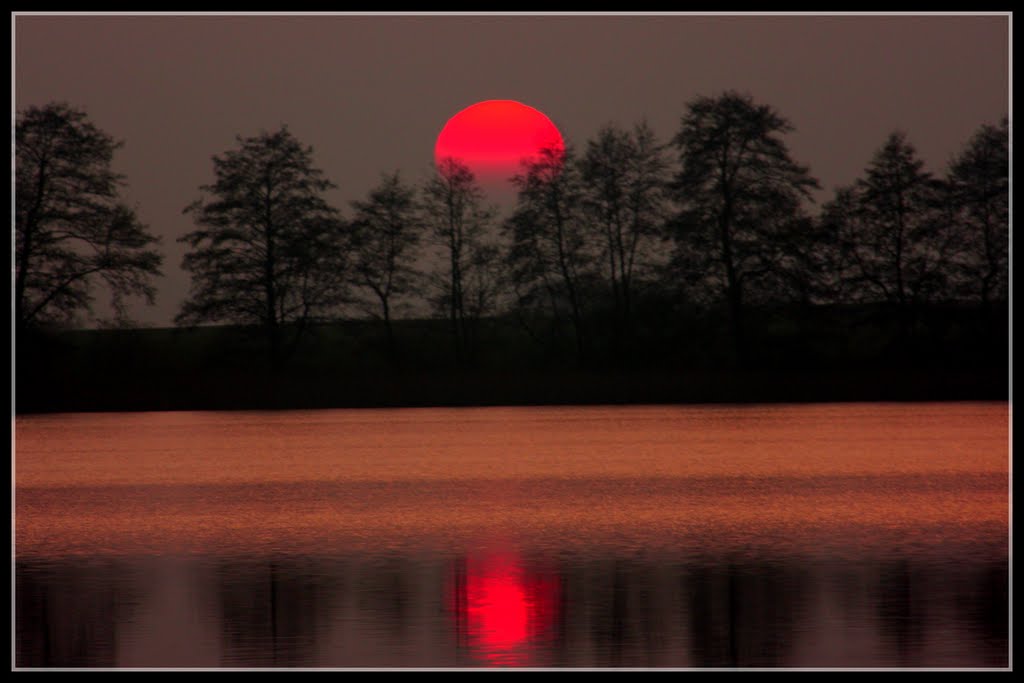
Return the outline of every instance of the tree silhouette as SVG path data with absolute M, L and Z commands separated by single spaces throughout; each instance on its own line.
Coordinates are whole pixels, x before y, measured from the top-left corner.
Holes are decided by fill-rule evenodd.
M 962 246 L 958 258 L 966 288 L 971 295 L 977 296 L 986 308 L 994 300 L 1005 300 L 1008 294 L 1009 228 L 1009 196 L 1008 121 L 1005 117 L 999 126 L 984 125 L 980 128 L 951 166 L 948 178 L 955 221 L 962 240 Z
M 759 292 L 751 298 L 766 303 L 797 303 L 805 307 L 823 303 L 833 303 L 841 299 L 841 281 L 836 275 L 841 269 L 840 248 L 831 224 L 823 220 L 821 216 L 813 217 L 800 214 L 781 224 L 776 234 L 775 250 L 776 262 L 773 270 L 765 274 L 758 287 Z
M 680 211 L 673 223 L 672 235 L 676 242 L 675 265 L 684 276 L 724 294 L 730 315 L 738 362 L 745 364 L 747 357 L 746 334 L 743 316 L 745 296 L 779 268 L 785 241 L 782 236 L 800 216 L 801 204 L 818 185 L 806 168 L 794 162 L 780 136 L 792 130 L 792 126 L 769 106 L 755 104 L 749 96 L 728 92 L 716 98 L 700 97 L 691 102 L 673 143 L 680 152 L 681 168 L 673 186 Z
M 883 301 L 896 307 L 901 345 L 908 340 L 913 323 L 913 311 L 924 301 L 942 296 L 945 290 L 950 257 L 955 246 L 955 235 L 951 232 L 944 187 L 923 169 L 923 163 L 903 133 L 894 132 L 875 155 L 862 178 L 851 188 L 840 188 L 835 199 L 826 208 L 826 213 L 838 227 L 841 245 L 849 264 L 849 273 L 861 301 Z
M 657 238 L 660 234 L 666 217 L 667 162 L 653 132 L 644 121 L 628 132 L 613 125 L 604 126 L 589 143 L 581 162 L 585 193 L 584 205 L 592 227 L 600 232 L 602 249 L 601 262 L 607 264 L 607 273 L 611 285 L 615 322 L 613 330 L 617 351 L 621 352 L 632 335 L 632 324 L 637 274 L 643 275 L 653 263 Z
M 568 316 L 573 328 L 577 359 L 582 362 L 585 355 L 583 280 L 592 268 L 596 252 L 588 239 L 585 218 L 582 211 L 582 189 L 578 170 L 571 149 L 545 147 L 535 159 L 524 162 L 523 171 L 514 177 L 513 182 L 517 190 L 517 205 L 503 227 L 511 242 L 508 258 L 519 307 L 527 309 L 538 306 L 548 309 L 554 324 Z
M 312 163 L 312 147 L 304 147 L 284 126 L 279 131 L 246 138 L 238 137 L 238 148 L 213 158 L 216 181 L 200 189 L 209 194 L 186 208 L 199 228 L 180 239 L 190 246 L 182 267 L 192 273 L 192 289 L 176 320 L 180 324 L 222 321 L 260 325 L 267 339 L 272 369 L 279 369 L 292 352 L 309 324 L 344 301 L 346 256 L 343 226 L 336 211 L 322 197 L 333 186 Z
M 451 325 L 456 363 L 474 363 L 478 320 L 493 307 L 498 291 L 498 281 L 493 271 L 498 255 L 497 249 L 488 239 L 487 233 L 495 214 L 493 209 L 485 204 L 483 193 L 469 168 L 457 159 L 449 158 L 443 161 L 423 188 L 422 217 L 435 241 L 442 251 L 445 265 L 434 281 L 438 293 L 436 304 L 448 317 Z
M 394 299 L 411 291 L 416 279 L 416 272 L 413 265 L 416 255 L 414 251 L 420 240 L 420 226 L 415 203 L 415 189 L 403 184 L 397 172 L 382 178 L 381 183 L 370 191 L 366 201 L 352 201 L 356 214 L 351 226 L 352 278 L 356 286 L 369 292 L 379 303 L 379 311 L 386 328 L 389 349 L 393 359 L 397 357 L 397 347 L 392 322 Z
M 156 297 L 151 278 L 159 275 L 162 258 L 154 248 L 159 241 L 140 223 L 134 211 L 119 201 L 118 192 L 124 180 L 110 168 L 113 154 L 120 145 L 90 122 L 84 112 L 63 103 L 52 103 L 42 107 L 30 107 L 18 115 L 15 134 L 15 325 L 19 331 L 42 323 L 70 323 L 78 312 L 91 312 L 94 285 L 101 280 L 111 292 L 111 304 L 119 319 L 125 320 L 125 296 L 141 296 L 151 305 Z

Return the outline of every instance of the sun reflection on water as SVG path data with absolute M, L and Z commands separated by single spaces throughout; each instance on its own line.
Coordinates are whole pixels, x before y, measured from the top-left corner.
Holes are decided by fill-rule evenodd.
M 501 553 L 466 558 L 457 562 L 454 570 L 453 613 L 460 646 L 472 659 L 490 666 L 526 666 L 535 664 L 539 653 L 550 638 L 558 617 L 560 588 L 558 581 L 551 574 L 527 566 L 517 554 Z

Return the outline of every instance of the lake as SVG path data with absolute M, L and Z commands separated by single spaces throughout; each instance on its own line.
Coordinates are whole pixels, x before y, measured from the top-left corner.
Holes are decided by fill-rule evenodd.
M 679 667 L 1007 667 L 1009 663 L 1009 407 L 1006 403 L 561 407 L 19 415 L 15 420 L 15 663 L 17 667 Z

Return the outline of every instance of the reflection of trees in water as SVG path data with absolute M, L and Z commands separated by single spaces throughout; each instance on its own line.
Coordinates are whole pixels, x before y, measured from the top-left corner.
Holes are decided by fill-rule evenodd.
M 592 634 L 597 650 L 608 660 L 602 665 L 613 666 L 658 666 L 665 633 L 665 606 L 668 597 L 664 579 L 654 566 L 636 564 L 616 559 L 599 582 L 607 586 L 604 600 L 599 592 L 591 593 L 596 602 L 591 608 Z
M 338 587 L 335 574 L 298 560 L 285 559 L 256 562 L 223 561 L 219 566 L 217 591 L 220 608 L 223 645 L 222 661 L 224 665 L 245 666 L 314 666 L 318 638 L 322 637 Z
M 672 569 L 655 562 L 649 563 L 632 558 L 619 557 L 564 564 L 561 568 L 562 596 L 559 627 L 552 642 L 554 666 L 647 667 L 678 666 L 686 663 L 679 646 L 684 640 L 678 621 L 678 582 Z
M 1009 624 L 1008 567 L 1004 562 L 989 562 L 973 564 L 914 564 L 904 559 L 883 565 L 879 571 L 875 610 L 884 644 L 894 652 L 900 666 L 922 666 L 933 634 L 953 627 L 970 637 L 968 648 L 982 666 L 1006 666 L 1008 662 L 1008 628 Z
M 926 603 L 928 596 L 924 582 L 925 578 L 905 560 L 883 565 L 879 574 L 879 587 L 876 609 L 883 640 L 895 650 L 899 665 L 908 666 L 919 660 L 918 656 L 924 645 L 928 611 Z
M 420 638 L 425 598 L 430 599 L 421 589 L 423 577 L 432 575 L 431 565 L 420 562 L 417 558 L 393 556 L 338 559 L 280 559 L 271 561 L 222 563 L 218 571 L 217 600 L 219 604 L 224 645 L 223 663 L 238 666 L 388 666 L 388 661 L 378 661 L 376 653 L 361 653 L 361 639 L 377 642 L 378 637 L 391 644 L 396 655 Z M 331 642 L 350 648 L 339 653 L 325 649 Z
M 999 666 L 1008 666 L 1009 595 L 1008 588 L 1008 566 L 1004 563 L 990 563 L 972 571 L 955 583 L 954 601 L 958 618 L 987 646 Z
M 388 634 L 400 642 L 409 634 L 411 613 L 414 607 L 413 603 L 416 598 L 416 573 L 417 567 L 415 563 L 397 558 L 388 558 L 383 561 L 377 562 L 359 575 L 353 588 L 356 596 L 356 604 L 361 613 L 372 614 L 375 620 L 385 628 Z
M 117 665 L 118 625 L 131 616 L 132 606 L 137 603 L 135 577 L 123 568 L 107 564 L 83 564 L 79 562 L 41 565 L 30 563 L 18 563 L 16 570 L 16 666 L 21 667 L 111 667 Z
M 698 565 L 683 575 L 682 580 L 688 601 L 691 654 L 693 665 L 701 667 L 751 667 L 791 665 L 790 656 L 797 637 L 797 627 L 807 605 L 809 576 L 799 568 L 763 563 L 742 565 L 727 563 L 719 565 Z
M 632 664 L 634 655 L 633 646 L 641 640 L 640 632 L 646 605 L 638 605 L 638 586 L 649 586 L 651 581 L 647 571 L 639 567 L 628 567 L 624 560 L 615 560 L 609 565 L 598 566 L 599 574 L 591 578 L 588 596 L 590 603 L 585 611 L 588 615 L 590 637 L 601 660 L 601 665 L 614 667 Z
M 848 628 L 864 620 L 869 612 L 874 601 L 872 595 L 875 588 L 873 574 L 857 566 L 844 564 L 829 572 L 827 589 L 830 602 L 835 604 L 842 619 L 843 628 Z
M 935 564 L 911 559 L 833 564 L 702 559 L 681 564 L 635 557 L 565 557 L 558 563 L 512 556 L 499 561 L 469 555 L 450 564 L 436 557 L 395 556 L 336 559 L 221 560 L 215 567 L 214 580 L 193 596 L 196 608 L 213 608 L 207 618 L 221 626 L 222 664 L 233 666 L 439 666 L 493 664 L 564 667 L 957 666 L 1006 666 L 1008 653 L 1008 572 L 1005 560 Z M 133 606 L 149 600 L 158 583 L 146 583 L 141 564 L 87 562 L 18 563 L 16 575 L 16 662 L 19 667 L 117 666 L 124 624 L 133 621 Z
M 792 562 L 707 560 L 669 567 L 663 561 L 608 558 L 564 563 L 560 569 L 562 582 L 560 624 L 552 643 L 553 666 L 648 667 L 904 666 L 996 666 L 1006 662 L 1006 566 L 943 569 L 911 559 L 891 563 L 819 564 Z M 969 637 L 956 652 L 949 651 L 945 638 L 962 633 Z
M 559 664 L 566 666 L 579 666 L 579 652 L 592 652 L 593 666 L 616 666 L 611 662 L 621 662 L 626 658 L 625 641 L 630 631 L 627 622 L 627 602 L 624 592 L 625 588 L 619 561 L 594 560 L 566 566 L 563 570 L 565 599 L 562 637 L 555 644 Z

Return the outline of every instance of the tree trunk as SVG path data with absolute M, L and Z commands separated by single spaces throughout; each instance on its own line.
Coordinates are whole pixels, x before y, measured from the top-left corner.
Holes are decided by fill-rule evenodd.
M 39 172 L 36 185 L 36 195 L 33 204 L 26 217 L 23 227 L 22 250 L 18 257 L 15 290 L 15 311 L 16 333 L 23 331 L 27 326 L 25 299 L 27 286 L 27 277 L 35 233 L 37 229 L 39 213 L 42 207 L 43 197 L 46 187 L 46 158 L 40 161 Z
M 274 248 L 273 208 L 271 201 L 272 185 L 268 175 L 264 211 L 264 227 L 266 243 L 266 255 L 264 261 L 264 283 L 266 312 L 265 325 L 269 341 L 270 365 L 272 372 L 276 374 L 282 365 L 281 342 L 277 316 L 277 294 L 275 281 L 276 255 Z
M 749 359 L 743 313 L 742 293 L 739 284 L 730 285 L 728 294 L 730 314 L 735 347 L 736 360 L 739 367 L 745 369 L 749 366 Z
M 390 307 L 387 297 L 382 296 L 381 298 L 383 317 L 386 333 L 388 348 L 388 352 L 392 363 L 397 366 L 399 362 L 399 356 L 396 339 L 394 333 L 393 326 L 390 314 Z
M 731 229 L 731 219 L 732 207 L 728 190 L 724 190 L 723 210 L 720 220 L 720 236 L 723 260 L 726 269 L 727 285 L 727 296 L 735 348 L 736 363 L 741 368 L 746 368 L 748 364 L 748 358 L 743 317 L 741 285 L 732 254 Z
M 559 269 L 566 287 L 571 307 L 571 318 L 573 323 L 576 340 L 577 362 L 581 367 L 584 363 L 585 349 L 583 338 L 581 309 L 573 277 L 568 265 L 564 245 L 564 238 L 563 217 L 556 207 L 555 216 L 559 264 Z

